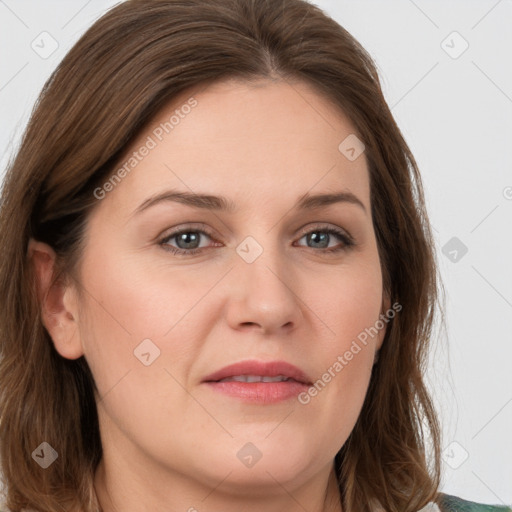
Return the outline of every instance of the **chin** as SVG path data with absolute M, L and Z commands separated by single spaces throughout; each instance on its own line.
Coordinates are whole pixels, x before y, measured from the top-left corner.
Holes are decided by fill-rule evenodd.
M 310 437 L 309 444 L 303 435 L 300 439 L 287 434 L 284 430 L 279 436 L 277 431 L 269 435 L 267 430 L 265 435 L 251 441 L 249 436 L 232 439 L 227 444 L 215 443 L 215 452 L 209 454 L 207 462 L 203 456 L 200 470 L 204 472 L 206 468 L 217 482 L 229 474 L 222 487 L 235 493 L 239 488 L 246 497 L 249 489 L 256 494 L 277 487 L 282 490 L 280 484 L 286 487 L 298 485 L 304 483 L 329 462 L 329 454 L 325 454 L 325 459 L 321 459 L 320 450 L 313 448 Z
M 247 498 L 252 496 L 257 497 L 263 494 L 270 495 L 274 492 L 278 495 L 283 493 L 283 487 L 290 491 L 306 483 L 316 473 L 307 459 L 291 461 L 287 459 L 272 458 L 268 456 L 266 460 L 260 459 L 253 467 L 249 468 L 239 465 L 219 466 L 215 475 L 217 482 L 229 474 L 222 485 L 224 491 L 234 495 L 239 495 Z

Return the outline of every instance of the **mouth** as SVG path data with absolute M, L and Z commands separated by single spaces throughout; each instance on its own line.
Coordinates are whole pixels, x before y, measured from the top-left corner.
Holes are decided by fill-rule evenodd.
M 227 366 L 209 375 L 203 379 L 202 383 L 206 384 L 213 390 L 246 402 L 268 404 L 290 399 L 302 392 L 312 385 L 311 380 L 304 371 L 289 363 L 282 361 L 263 362 L 255 360 L 251 361 L 244 361 Z
M 250 383 L 263 382 L 278 382 L 293 381 L 307 385 L 312 385 L 311 380 L 306 373 L 296 366 L 284 361 L 273 361 L 267 362 L 255 360 L 243 361 L 226 366 L 204 378 L 202 382 L 208 382 L 233 381 Z

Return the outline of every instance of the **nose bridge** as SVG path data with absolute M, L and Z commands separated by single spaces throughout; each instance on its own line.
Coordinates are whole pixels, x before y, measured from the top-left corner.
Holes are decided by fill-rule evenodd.
M 262 284 L 265 283 L 267 287 L 276 281 L 275 285 L 278 289 L 285 285 L 282 280 L 284 277 L 286 265 L 284 248 L 280 240 L 277 239 L 276 230 L 272 230 L 266 233 L 262 230 L 261 232 L 247 236 L 240 242 L 236 248 L 236 252 L 239 259 L 238 264 L 242 278 L 248 280 L 254 279 Z M 277 275 L 282 278 L 278 279 Z
M 234 278 L 237 283 L 237 297 L 234 316 L 230 319 L 236 323 L 255 323 L 267 330 L 297 323 L 301 315 L 300 302 L 293 287 L 293 269 L 287 261 L 282 245 L 277 238 L 275 230 L 270 231 L 245 237 L 236 248 L 237 263 Z

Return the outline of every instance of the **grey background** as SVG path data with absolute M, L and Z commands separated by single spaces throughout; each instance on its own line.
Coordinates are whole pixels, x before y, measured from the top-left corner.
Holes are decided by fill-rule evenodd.
M 317 4 L 354 35 L 373 56 L 378 66 L 386 99 L 420 167 L 447 295 L 447 332 L 435 337 L 428 380 L 443 426 L 443 491 L 479 502 L 512 505 L 512 268 L 512 56 L 512 4 L 511 0 L 450 1 L 402 0 L 378 1 L 315 0 Z M 18 143 L 40 89 L 51 72 L 82 33 L 115 2 L 102 0 L 43 1 L 30 0 L 0 0 L 0 178 Z M 44 55 L 54 44 L 59 46 L 50 56 Z

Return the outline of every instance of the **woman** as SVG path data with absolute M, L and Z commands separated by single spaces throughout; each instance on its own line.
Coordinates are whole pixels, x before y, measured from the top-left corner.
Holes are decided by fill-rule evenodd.
M 306 1 L 219 0 L 130 0 L 115 7 L 93 25 L 68 54 L 43 89 L 17 155 L 7 172 L 0 214 L 0 238 L 5 242 L 1 268 L 0 450 L 8 510 L 130 511 L 135 510 L 395 511 L 486 510 L 490 508 L 440 493 L 440 429 L 422 374 L 437 303 L 437 270 L 418 168 L 387 107 L 372 59 L 344 29 Z

